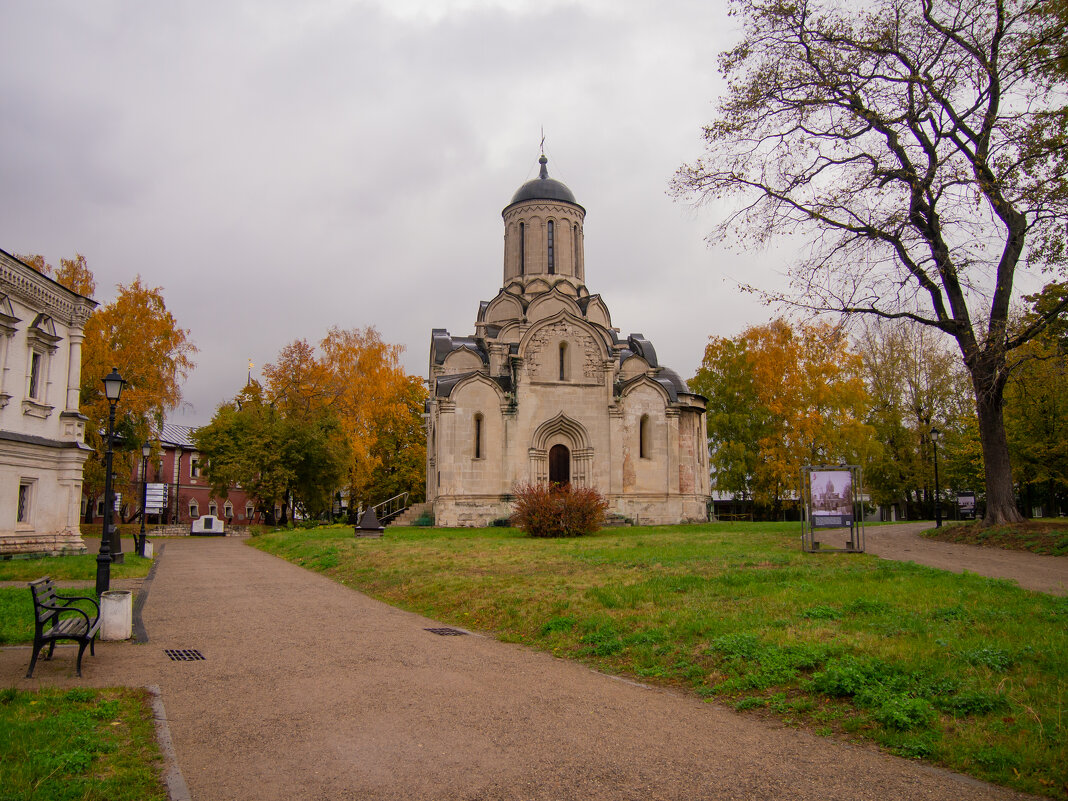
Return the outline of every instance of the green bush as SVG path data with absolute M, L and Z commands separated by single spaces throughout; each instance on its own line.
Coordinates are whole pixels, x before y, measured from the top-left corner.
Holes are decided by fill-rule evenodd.
M 571 537 L 587 535 L 596 531 L 603 525 L 608 504 L 602 494 L 591 487 L 576 487 L 570 484 L 558 485 L 522 484 L 515 487 L 513 506 L 513 523 L 530 537 Z

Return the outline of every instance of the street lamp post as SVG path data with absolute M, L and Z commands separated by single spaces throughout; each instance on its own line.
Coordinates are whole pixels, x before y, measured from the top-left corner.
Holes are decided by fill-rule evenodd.
M 96 592 L 99 596 L 110 589 L 110 566 L 115 559 L 112 552 L 112 539 L 114 534 L 112 520 L 114 502 L 112 496 L 113 435 L 116 406 L 125 382 L 114 367 L 112 372 L 103 379 L 105 394 L 110 406 L 106 442 L 105 465 L 104 516 L 100 549 L 97 559 Z M 121 543 L 114 549 L 121 557 Z
M 940 488 L 938 468 L 938 442 L 942 432 L 934 426 L 930 430 L 930 434 L 933 446 L 934 462 L 934 481 L 935 503 L 935 518 L 936 528 L 942 527 L 942 515 L 940 495 Z
M 151 445 L 146 441 L 142 447 L 142 487 L 140 535 L 137 544 L 137 555 L 143 558 L 145 554 L 146 534 L 146 523 L 145 519 L 146 515 L 147 495 L 147 469 L 148 459 L 151 453 Z

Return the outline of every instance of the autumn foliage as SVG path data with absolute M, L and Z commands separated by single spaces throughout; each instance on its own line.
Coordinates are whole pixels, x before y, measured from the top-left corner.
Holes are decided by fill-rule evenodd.
M 258 476 L 271 475 L 271 481 L 260 481 L 254 495 L 268 511 L 278 499 L 284 507 L 290 498 L 306 516 L 328 514 L 340 489 L 345 489 L 351 509 L 376 503 L 407 490 L 414 500 L 421 499 L 425 490 L 425 436 L 421 420 L 426 393 L 421 379 L 407 374 L 400 365 L 401 346 L 385 343 L 375 327 L 348 330 L 332 327 L 317 347 L 299 339 L 283 347 L 274 363 L 265 366 L 263 391 L 254 383 L 230 403 L 221 405 L 211 424 L 198 431 L 197 444 L 208 456 L 208 478 L 221 491 L 240 474 L 243 486 Z
M 715 488 L 772 508 L 777 514 L 784 499 L 795 495 L 801 466 L 807 464 L 863 462 L 873 447 L 872 430 L 865 422 L 868 398 L 861 372 L 861 358 L 851 350 L 843 332 L 827 324 L 793 325 L 781 319 L 767 325 L 750 327 L 733 339 L 711 337 L 700 369 L 688 386 L 708 399 L 708 432 Z
M 93 297 L 96 290 L 95 278 L 92 272 L 88 267 L 86 259 L 82 254 L 76 254 L 73 259 L 61 259 L 58 271 L 39 254 L 17 256 L 18 258 L 41 273 L 84 297 Z
M 596 531 L 603 525 L 608 507 L 607 501 L 599 491 L 591 487 L 578 487 L 571 484 L 535 484 L 518 484 L 514 489 L 512 523 L 531 537 L 573 537 L 587 535 Z

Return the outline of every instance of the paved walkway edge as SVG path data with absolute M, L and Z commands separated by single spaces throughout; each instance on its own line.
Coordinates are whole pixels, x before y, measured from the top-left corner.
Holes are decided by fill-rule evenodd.
M 149 640 L 142 616 L 143 607 L 146 601 L 161 558 L 164 550 L 164 545 L 160 544 L 159 550 L 155 555 L 149 571 L 144 580 L 133 604 L 132 616 L 133 641 L 146 644 Z
M 164 768 L 163 779 L 167 789 L 170 801 L 191 801 L 191 796 L 183 776 L 177 762 L 160 688 L 156 685 L 149 685 L 146 687 L 152 698 L 152 707 L 157 739 L 164 759 Z

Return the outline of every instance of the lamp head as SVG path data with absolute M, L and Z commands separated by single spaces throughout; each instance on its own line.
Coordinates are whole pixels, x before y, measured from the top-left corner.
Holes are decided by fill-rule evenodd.
M 121 376 L 118 372 L 117 368 L 113 367 L 112 372 L 102 380 L 104 384 L 106 397 L 110 403 L 115 404 L 119 399 L 123 388 L 127 382 Z
M 940 438 L 942 433 L 937 427 L 932 426 L 929 433 L 932 439 L 937 442 Z
M 146 441 L 142 447 L 142 455 L 146 460 L 151 454 L 152 447 L 150 443 Z

